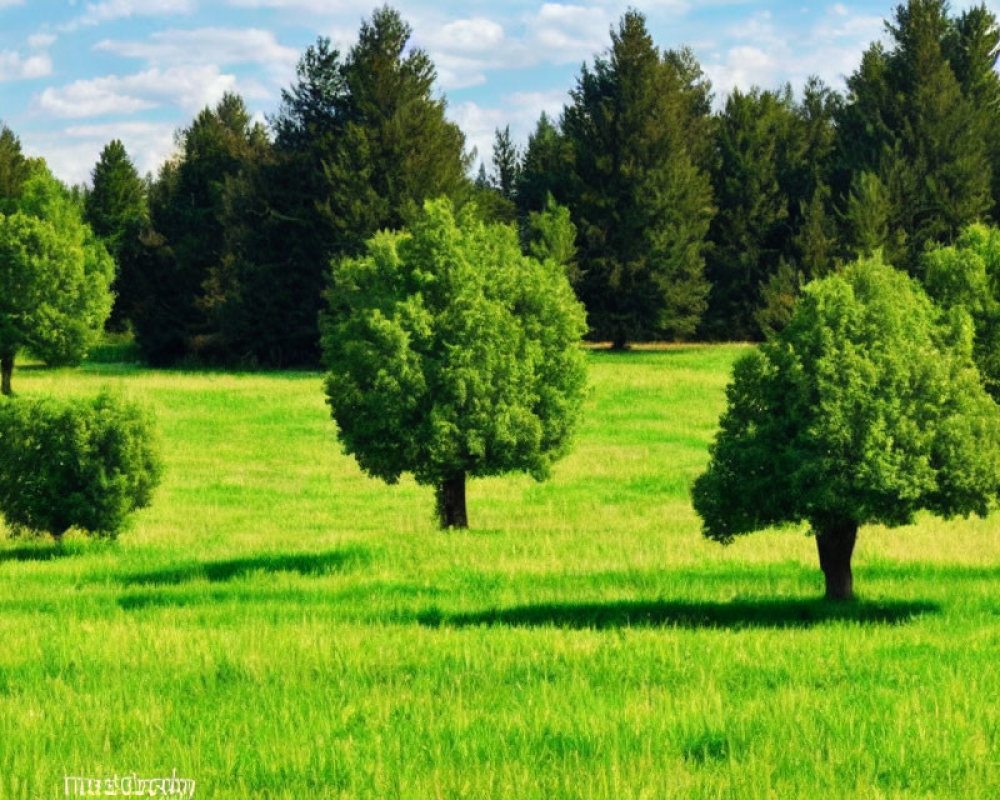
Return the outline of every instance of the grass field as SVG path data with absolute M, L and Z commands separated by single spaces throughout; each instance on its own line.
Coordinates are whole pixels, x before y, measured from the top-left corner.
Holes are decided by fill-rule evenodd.
M 573 452 L 544 485 L 519 476 L 470 483 L 470 532 L 442 533 L 434 528 L 431 491 L 407 481 L 393 488 L 365 478 L 337 446 L 317 375 L 153 372 L 111 363 L 74 370 L 18 369 L 14 388 L 21 393 L 92 393 L 109 383 L 156 409 L 168 468 L 156 500 L 115 544 L 71 538 L 62 551 L 24 539 L 0 542 L 0 799 L 51 800 L 65 796 L 64 775 L 156 777 L 173 772 L 197 781 L 197 798 L 720 798 L 991 798 L 1000 794 L 1000 533 L 995 519 L 942 522 L 929 518 L 902 530 L 862 529 L 855 561 L 856 605 L 824 605 L 814 544 L 803 529 L 757 534 L 727 548 L 702 540 L 687 489 L 704 464 L 736 347 L 694 347 L 620 355 L 592 352 L 586 418 Z

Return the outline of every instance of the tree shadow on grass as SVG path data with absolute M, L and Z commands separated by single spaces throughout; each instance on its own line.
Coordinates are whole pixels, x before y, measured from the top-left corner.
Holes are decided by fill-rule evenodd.
M 938 604 L 923 602 L 858 601 L 847 603 L 834 603 L 823 600 L 790 599 L 786 600 L 738 600 L 727 603 L 672 601 L 529 605 L 464 614 L 446 614 L 434 609 L 417 614 L 416 622 L 429 627 L 454 627 L 499 626 L 517 628 L 551 627 L 573 629 L 598 629 L 673 627 L 695 629 L 809 628 L 829 623 L 841 622 L 884 625 L 902 625 L 919 616 L 940 611 Z
M 350 547 L 321 553 L 265 554 L 251 557 L 185 564 L 158 570 L 124 576 L 122 582 L 128 585 L 148 586 L 159 585 L 175 585 L 198 580 L 206 580 L 212 583 L 225 582 L 256 573 L 270 574 L 288 572 L 306 576 L 319 576 L 346 571 L 363 567 L 371 563 L 372 557 L 370 550 L 358 547 Z
M 11 562 L 32 562 L 49 561 L 72 555 L 73 551 L 54 543 L 38 546 L 20 545 L 9 548 L 0 548 L 0 564 Z

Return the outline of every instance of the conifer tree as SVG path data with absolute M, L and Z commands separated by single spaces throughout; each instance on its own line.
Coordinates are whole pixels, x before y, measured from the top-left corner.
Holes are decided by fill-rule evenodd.
M 518 149 L 512 140 L 509 125 L 502 131 L 498 128 L 495 132 L 493 151 L 493 183 L 503 197 L 509 200 L 515 200 L 516 194 L 516 189 L 521 169 L 520 156 Z
M 572 161 L 571 144 L 545 112 L 540 115 L 533 132 L 529 136 L 517 180 L 515 193 L 519 215 L 524 219 L 532 212 L 539 212 L 545 207 L 550 193 L 558 202 L 567 203 L 570 195 Z
M 632 341 L 686 336 L 693 332 L 704 310 L 708 286 L 703 274 L 705 238 L 712 215 L 712 194 L 708 174 L 699 166 L 704 152 L 695 149 L 689 128 L 697 125 L 705 85 L 688 59 L 661 55 L 648 33 L 643 15 L 629 10 L 613 33 L 609 54 L 597 58 L 592 67 L 584 66 L 563 117 L 562 130 L 572 148 L 573 184 L 569 201 L 579 233 L 580 295 L 587 307 L 593 337 L 611 340 L 614 347 L 622 348 Z
M 114 287 L 115 300 L 108 326 L 121 331 L 137 300 L 136 287 L 141 260 L 141 237 L 148 225 L 148 210 L 145 183 L 139 175 L 120 140 L 115 139 L 105 146 L 92 172 L 92 185 L 86 196 L 84 209 L 86 221 L 108 250 L 117 265 Z
M 165 164 L 149 198 L 152 231 L 145 238 L 143 261 L 137 280 L 137 300 L 133 318 L 137 342 L 149 362 L 167 365 L 189 355 L 211 358 L 213 348 L 218 347 L 208 322 L 208 306 L 218 300 L 203 295 L 206 283 L 225 255 L 224 195 L 227 179 L 237 176 L 255 151 L 267 146 L 266 136 L 261 126 L 254 124 L 241 97 L 227 93 L 214 108 L 205 108 L 179 136 L 182 151 L 176 161 Z
M 987 214 L 993 204 L 989 137 L 984 120 L 983 98 L 989 95 L 989 81 L 985 79 L 984 67 L 989 60 L 988 17 L 974 15 L 961 22 L 949 17 L 946 0 L 910 0 L 896 7 L 893 18 L 886 26 L 890 37 L 890 49 L 874 43 L 864 55 L 861 66 L 848 81 L 849 95 L 840 117 L 840 168 L 839 189 L 844 205 L 854 174 L 867 171 L 878 175 L 889 197 L 889 242 L 905 242 L 905 252 L 890 255 L 901 265 L 916 273 L 919 255 L 931 242 L 952 242 L 963 227 Z

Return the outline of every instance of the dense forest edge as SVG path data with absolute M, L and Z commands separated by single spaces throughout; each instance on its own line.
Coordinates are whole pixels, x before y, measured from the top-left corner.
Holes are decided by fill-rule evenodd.
M 989 382 L 1000 270 L 992 229 L 1000 212 L 1000 26 L 984 4 L 953 16 L 945 0 L 911 0 L 896 7 L 887 21 L 885 41 L 870 44 L 842 94 L 812 78 L 796 96 L 790 87 L 737 89 L 719 102 L 692 49 L 662 49 L 653 41 L 642 13 L 630 9 L 611 32 L 610 47 L 583 67 L 558 120 L 543 114 L 523 148 L 513 141 L 509 127 L 497 131 L 489 167 L 467 151 L 462 131 L 446 118 L 446 100 L 435 91 L 435 67 L 425 52 L 410 45 L 411 28 L 396 10 L 382 6 L 361 24 L 356 43 L 343 54 L 322 37 L 306 50 L 276 112 L 261 125 L 238 95 L 228 94 L 177 133 L 178 151 L 154 176 L 140 177 L 120 140 L 105 146 L 87 187 L 61 187 L 40 159 L 26 158 L 14 131 L 0 132 L 0 214 L 41 217 L 86 250 L 86 270 L 109 270 L 100 243 L 115 264 L 110 332 L 131 331 L 143 359 L 154 366 L 205 364 L 227 367 L 314 367 L 320 364 L 319 318 L 332 277 L 331 263 L 363 255 L 373 233 L 411 227 L 427 201 L 446 196 L 458 210 L 473 206 L 482 221 L 515 225 L 525 253 L 561 262 L 587 312 L 588 338 L 620 348 L 647 341 L 761 341 L 787 324 L 803 285 L 877 252 L 891 265 L 924 282 L 936 299 L 965 305 L 976 318 L 980 366 Z M 52 354 L 56 362 L 77 361 L 95 340 L 85 338 Z M 65 234 L 74 214 L 85 228 Z

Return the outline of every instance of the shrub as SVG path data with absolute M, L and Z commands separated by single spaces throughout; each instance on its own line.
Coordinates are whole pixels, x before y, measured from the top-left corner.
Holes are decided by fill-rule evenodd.
M 137 405 L 123 401 L 105 392 L 92 399 L 63 400 L 21 398 L 0 400 L 0 511 L 11 530 L 51 534 L 57 540 L 73 526 L 97 535 L 114 537 L 121 531 L 130 512 L 148 505 L 161 474 L 161 465 L 152 418 Z

